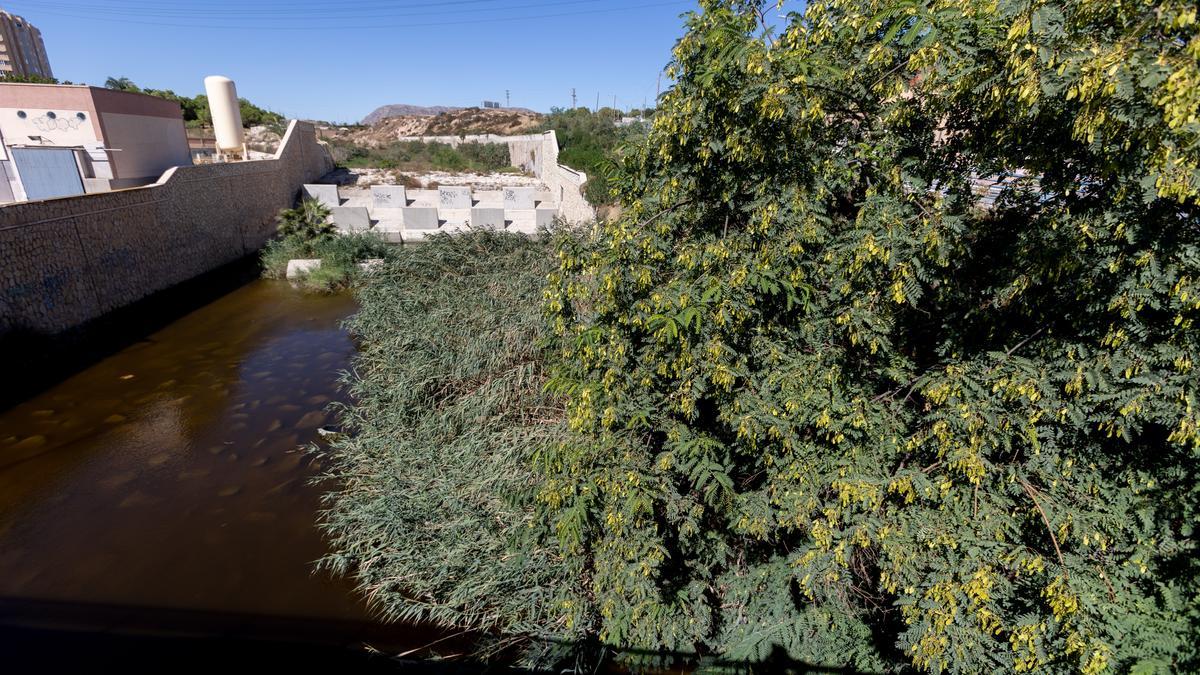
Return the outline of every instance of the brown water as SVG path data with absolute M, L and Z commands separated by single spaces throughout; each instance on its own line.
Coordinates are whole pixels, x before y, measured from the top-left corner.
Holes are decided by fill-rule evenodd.
M 318 427 L 331 421 L 325 407 L 341 397 L 335 382 L 355 349 L 338 323 L 356 309 L 350 297 L 305 295 L 280 282 L 256 281 L 217 300 L 0 415 L 0 599 L 126 606 L 340 620 L 365 620 L 369 615 L 347 582 L 314 573 L 311 563 L 326 551 L 315 522 L 322 489 L 309 484 L 320 463 L 297 448 L 316 439 Z

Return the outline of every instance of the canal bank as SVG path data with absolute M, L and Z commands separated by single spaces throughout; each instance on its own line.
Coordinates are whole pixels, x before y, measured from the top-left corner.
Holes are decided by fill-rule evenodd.
M 283 282 L 255 280 L 187 314 L 0 413 L 0 630 L 79 625 L 109 634 L 178 628 L 189 635 L 211 633 L 232 639 L 370 642 L 415 648 L 442 637 L 425 629 L 377 624 L 349 581 L 314 572 L 313 564 L 327 549 L 315 524 L 323 487 L 311 484 L 322 470 L 321 460 L 301 448 L 319 439 L 318 429 L 332 421 L 329 405 L 345 400 L 336 383 L 356 349 L 339 323 L 356 309 L 350 295 L 304 295 Z

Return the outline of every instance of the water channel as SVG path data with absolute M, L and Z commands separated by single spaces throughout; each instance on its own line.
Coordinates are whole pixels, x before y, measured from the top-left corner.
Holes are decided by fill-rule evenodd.
M 410 628 L 378 626 L 348 581 L 315 572 L 312 563 L 327 550 L 315 523 L 323 488 L 310 484 L 321 468 L 319 460 L 299 449 L 318 438 L 317 429 L 331 422 L 327 407 L 341 398 L 337 375 L 348 367 L 355 345 L 338 324 L 356 309 L 352 297 L 305 295 L 282 282 L 254 281 L 198 309 L 0 414 L 0 610 L 7 621 L 82 623 L 96 630 L 169 630 L 178 623 L 190 631 L 269 633 L 308 631 L 325 639 L 362 640 L 364 631 L 406 644 L 430 638 Z

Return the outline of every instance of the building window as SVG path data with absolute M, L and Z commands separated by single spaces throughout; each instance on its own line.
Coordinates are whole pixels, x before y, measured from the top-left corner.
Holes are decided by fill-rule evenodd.
M 78 112 L 77 114 L 76 112 L 76 117 L 81 121 L 87 120 L 86 119 L 86 115 L 82 112 Z
M 46 117 L 50 119 L 56 119 L 57 115 L 53 111 L 49 111 L 46 113 Z
M 26 119 L 27 118 L 27 114 L 25 111 L 21 110 L 17 112 L 17 114 L 18 118 L 22 119 Z

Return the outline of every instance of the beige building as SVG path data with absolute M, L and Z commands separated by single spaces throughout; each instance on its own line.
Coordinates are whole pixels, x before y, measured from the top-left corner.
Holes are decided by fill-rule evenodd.
M 140 186 L 157 181 L 168 168 L 192 164 L 180 106 L 175 102 L 148 95 L 80 85 L 0 83 L 0 203 L 54 198 Z
M 53 76 L 40 31 L 21 17 L 9 13 L 0 9 L 0 75 L 37 76 L 49 78 Z

